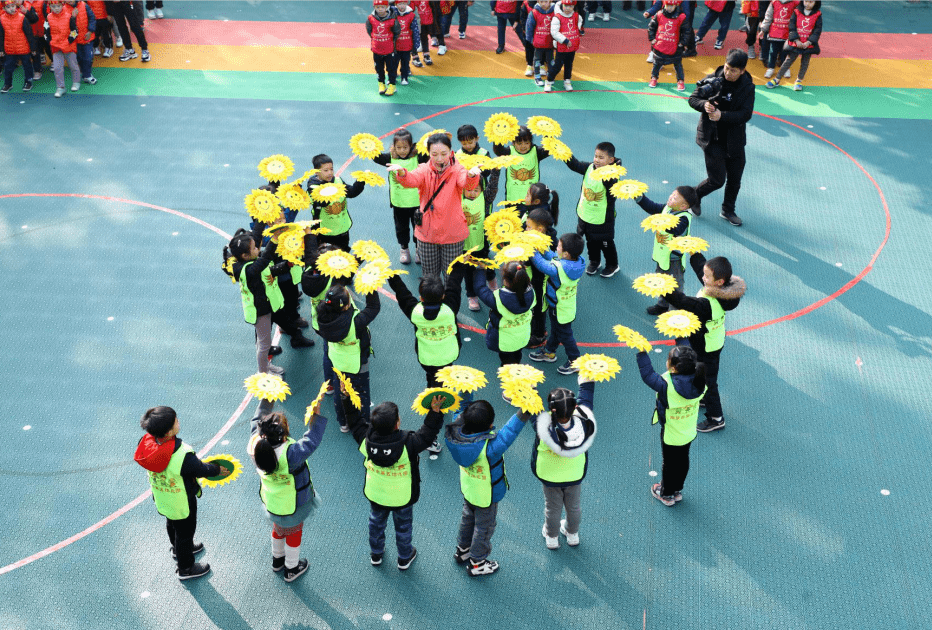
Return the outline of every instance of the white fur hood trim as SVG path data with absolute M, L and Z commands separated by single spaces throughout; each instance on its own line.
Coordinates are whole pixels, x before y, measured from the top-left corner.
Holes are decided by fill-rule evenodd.
M 592 433 L 586 437 L 582 444 L 577 447 L 566 449 L 561 447 L 552 437 L 549 430 L 551 425 L 551 414 L 547 411 L 539 414 L 536 420 L 535 427 L 538 438 L 551 450 L 558 455 L 569 458 L 575 457 L 586 452 L 591 447 L 597 432 L 597 425 L 593 413 L 588 407 L 578 406 L 574 412 L 574 418 L 580 423 L 584 418 L 592 421 Z

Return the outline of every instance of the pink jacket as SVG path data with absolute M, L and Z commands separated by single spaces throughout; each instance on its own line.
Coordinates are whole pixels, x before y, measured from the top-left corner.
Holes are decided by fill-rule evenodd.
M 413 171 L 400 170 L 396 172 L 396 182 L 407 188 L 419 188 L 421 210 L 424 212 L 422 225 L 415 228 L 415 235 L 418 240 L 432 244 L 449 244 L 465 241 L 468 235 L 468 229 L 461 202 L 463 189 L 472 190 L 479 184 L 480 176 L 469 177 L 464 167 L 451 154 L 451 162 L 441 175 L 432 162 L 423 163 Z M 433 210 L 425 211 L 424 206 L 444 180 L 446 183 L 433 201 Z

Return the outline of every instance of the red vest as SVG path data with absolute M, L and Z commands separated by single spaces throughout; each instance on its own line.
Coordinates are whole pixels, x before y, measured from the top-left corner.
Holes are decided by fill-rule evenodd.
M 39 17 L 38 21 L 32 25 L 32 28 L 34 36 L 40 38 L 44 38 L 44 18 L 43 14 L 44 6 L 44 2 L 42 0 L 30 4 L 30 2 L 24 2 L 23 5 L 26 9 L 27 13 L 30 7 L 35 9 Z
M 815 27 L 818 20 L 821 15 L 821 11 L 817 11 L 807 17 L 798 7 L 795 12 L 796 14 L 796 28 L 798 37 L 800 42 L 807 42 Z M 789 45 L 795 47 L 795 43 L 789 42 Z
M 380 55 L 392 55 L 394 52 L 394 46 L 393 29 L 395 18 L 390 18 L 384 21 L 379 20 L 373 15 L 369 15 L 368 20 L 372 28 L 371 39 L 371 49 L 373 53 Z
M 721 13 L 725 7 L 727 3 L 725 0 L 706 0 L 705 5 L 712 11 L 719 13 Z
M 788 28 L 790 17 L 800 2 L 796 0 L 788 2 L 782 2 L 778 0 L 774 0 L 771 5 L 773 9 L 773 19 L 768 36 L 769 39 L 778 40 L 786 40 L 788 37 Z
M 496 1 L 494 11 L 496 13 L 503 14 L 516 13 L 518 1 Z
M 7 55 L 26 55 L 30 54 L 30 49 L 29 42 L 23 29 L 23 24 L 25 17 L 22 13 L 18 11 L 10 16 L 5 10 L 0 15 L 0 26 L 4 33 L 4 53 Z
M 665 55 L 670 56 L 675 54 L 679 45 L 680 33 L 680 26 L 686 18 L 682 11 L 674 18 L 670 18 L 663 11 L 659 11 L 656 17 L 658 24 L 655 40 L 654 49 L 659 52 Z
M 535 7 L 531 12 L 535 22 L 535 28 L 533 38 L 533 47 L 539 49 L 548 49 L 553 47 L 553 40 L 550 32 L 550 28 L 553 16 L 553 12 L 546 14 L 542 13 Z
M 416 14 L 413 10 L 403 15 L 397 17 L 396 20 L 400 27 L 400 32 L 396 41 L 396 49 L 399 51 L 409 51 L 414 49 L 412 24 L 415 19 Z
M 413 4 L 417 11 L 421 25 L 426 26 L 433 24 L 433 15 L 428 0 L 414 0 Z
M 53 53 L 58 49 L 65 53 L 75 53 L 77 50 L 77 41 L 68 41 L 71 34 L 72 16 L 69 6 L 65 5 L 60 13 L 56 14 L 50 10 L 46 18 L 50 28 L 51 39 L 50 43 Z
M 574 12 L 570 17 L 566 17 L 560 13 L 556 12 L 553 14 L 560 22 L 559 32 L 567 38 L 565 43 L 557 43 L 557 51 L 562 52 L 574 52 L 579 49 L 580 39 L 578 24 L 579 14 Z
M 88 0 L 87 3 L 90 7 L 95 16 L 95 19 L 99 20 L 103 20 L 107 19 L 108 15 L 105 4 L 104 0 Z
M 88 30 L 89 19 L 87 13 L 87 7 L 88 3 L 81 1 L 83 2 L 78 2 L 72 10 L 76 15 L 76 22 L 78 34 L 77 43 L 81 44 L 85 44 L 93 42 L 95 36 L 93 34 L 90 40 L 86 39 L 86 35 Z

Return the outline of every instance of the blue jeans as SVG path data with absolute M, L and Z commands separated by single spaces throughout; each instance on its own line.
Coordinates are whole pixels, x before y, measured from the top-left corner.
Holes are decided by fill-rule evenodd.
M 724 41 L 727 34 L 735 5 L 734 3 L 728 3 L 722 12 L 715 12 L 710 9 L 703 20 L 696 34 L 696 40 L 702 39 L 711 28 L 717 18 L 719 21 L 719 28 L 717 36 L 717 41 Z
M 466 0 L 458 0 L 454 5 L 452 9 L 448 15 L 443 15 L 441 19 L 442 23 L 442 31 L 445 37 L 449 34 L 454 12 L 459 12 L 459 23 L 458 32 L 464 35 L 468 21 L 468 6 Z
M 17 65 L 17 62 L 21 61 L 23 66 L 24 74 L 24 83 L 32 83 L 34 74 L 31 56 L 27 54 L 25 55 L 6 55 L 4 59 L 4 86 L 12 86 L 13 75 Z
M 580 354 L 572 329 L 572 322 L 561 324 L 557 321 L 556 307 L 549 306 L 548 310 L 551 327 L 550 335 L 548 337 L 545 349 L 547 353 L 554 353 L 560 344 L 564 346 L 569 362 L 578 358 Z
M 505 45 L 505 35 L 508 24 L 514 25 L 517 21 L 517 13 L 508 13 L 506 14 L 496 14 L 497 20 L 497 33 L 498 49 L 504 49 Z
M 77 52 L 76 54 L 82 79 L 86 79 L 92 77 L 93 52 L 94 44 L 91 43 L 77 44 Z
M 393 518 L 398 556 L 398 560 L 408 560 L 413 554 L 412 538 L 413 522 L 413 506 L 409 506 L 392 510 L 376 507 L 371 504 L 369 520 L 369 538 L 371 554 L 384 554 L 385 531 L 390 513 Z

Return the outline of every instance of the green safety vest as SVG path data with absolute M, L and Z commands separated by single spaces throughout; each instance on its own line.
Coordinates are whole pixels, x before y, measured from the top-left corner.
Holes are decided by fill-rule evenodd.
M 317 307 L 325 298 L 328 291 L 330 290 L 333 280 L 332 278 L 328 278 L 327 284 L 319 294 L 310 296 L 312 321 L 312 326 L 315 331 L 318 330 L 318 318 Z
M 495 472 L 491 470 L 486 452 L 488 445 L 488 439 L 478 458 L 468 467 L 460 466 L 460 479 L 461 491 L 466 501 L 477 507 L 484 508 L 489 507 L 492 502 L 492 487 L 499 479 L 504 478 L 507 486 L 507 477 L 505 472 L 504 457 L 496 464 L 496 468 L 501 467 L 501 477 L 493 479 Z
M 349 231 L 352 225 L 352 221 L 347 209 L 347 201 L 345 197 L 329 205 L 321 207 L 319 217 L 321 226 L 329 229 L 328 237 L 343 234 Z M 336 214 L 332 214 L 327 210 L 332 208 L 340 211 Z M 343 183 L 340 177 L 336 177 L 333 183 Z M 319 185 L 324 187 L 328 183 L 324 183 Z
M 379 505 L 387 507 L 401 507 L 407 505 L 412 498 L 413 478 L 407 447 L 403 448 L 402 455 L 396 463 L 389 467 L 378 466 L 369 457 L 365 439 L 360 444 L 359 451 L 366 457 L 365 464 L 366 472 L 364 490 L 366 498 Z
M 419 303 L 412 311 L 411 320 L 415 327 L 417 346 L 418 361 L 424 366 L 446 366 L 456 361 L 459 355 L 459 345 L 457 339 L 457 332 L 456 315 L 448 305 L 442 304 L 435 320 L 429 320 L 424 317 L 424 305 Z
M 468 230 L 468 235 L 463 246 L 464 251 L 474 247 L 482 248 L 485 243 L 484 223 L 485 205 L 485 197 L 483 191 L 479 196 L 474 199 L 462 198 L 462 206 L 464 214 L 472 216 L 476 216 L 480 219 L 474 224 L 467 224 Z
M 655 237 L 654 241 L 652 258 L 662 270 L 670 270 L 671 258 L 671 250 L 666 244 L 660 243 Z M 671 215 L 680 218 L 685 215 L 687 219 L 687 228 L 682 236 L 689 236 L 691 229 L 691 220 L 692 216 L 689 211 L 675 211 L 668 206 L 665 206 L 661 214 Z M 685 262 L 681 257 L 680 263 L 685 270 Z
M 719 350 L 723 347 L 726 335 L 725 322 L 725 312 L 717 298 L 706 295 L 704 288 L 698 292 L 697 297 L 705 297 L 710 303 L 713 318 L 705 322 L 706 332 L 704 336 L 706 352 L 713 352 Z
M 579 279 L 571 280 L 564 271 L 561 260 L 555 260 L 552 262 L 556 265 L 561 285 L 555 291 L 557 299 L 556 309 L 557 321 L 561 324 L 565 324 L 574 321 L 577 309 L 577 291 Z
M 579 201 L 576 209 L 578 217 L 589 224 L 598 225 L 605 224 L 608 204 L 607 192 L 603 182 L 591 176 L 595 165 L 590 165 L 585 173 Z
M 194 449 L 182 441 L 180 448 L 173 453 L 168 465 L 164 471 L 160 472 L 147 471 L 153 496 L 158 512 L 170 520 L 182 520 L 188 517 L 190 513 L 187 494 L 181 472 L 183 461 L 187 453 L 193 453 Z M 197 496 L 201 496 L 200 489 Z
M 247 285 L 246 272 L 247 267 L 256 261 L 249 261 L 242 266 L 239 281 L 245 320 L 247 323 L 255 324 L 257 320 L 257 311 L 255 305 L 255 297 Z M 284 299 L 277 281 L 273 278 L 270 264 L 261 273 L 260 277 L 265 290 L 266 296 L 270 303 L 273 312 L 276 312 L 282 308 L 284 304 Z
M 344 373 L 357 374 L 361 366 L 360 341 L 356 333 L 355 321 L 355 317 L 359 312 L 354 303 L 352 307 L 353 314 L 351 320 L 351 325 L 347 334 L 340 342 L 328 342 L 328 351 L 333 367 Z
M 700 402 L 707 388 L 703 389 L 703 394 L 696 398 L 688 399 L 681 396 L 675 390 L 670 373 L 666 371 L 661 377 L 667 382 L 667 397 L 668 407 L 666 411 L 666 419 L 664 427 L 663 438 L 665 444 L 673 446 L 682 446 L 692 441 L 697 436 L 697 423 Z M 656 424 L 659 420 L 658 413 L 655 407 L 652 423 Z
M 300 286 L 301 279 L 303 272 L 303 267 L 297 265 L 293 265 L 290 269 L 290 274 L 292 282 L 295 286 Z
M 539 165 L 536 147 L 532 145 L 530 150 L 525 154 L 518 153 L 514 146 L 510 146 L 510 154 L 519 156 L 523 162 L 506 169 L 506 201 L 521 201 L 525 199 L 530 186 L 539 181 Z
M 280 516 L 289 516 L 296 511 L 297 492 L 308 486 L 296 489 L 295 475 L 290 472 L 287 459 L 288 448 L 296 441 L 289 436 L 286 440 L 279 456 L 277 467 L 273 473 L 269 474 L 259 471 L 260 481 L 260 496 L 268 511 L 272 514 Z M 312 482 L 309 475 L 308 485 L 313 488 Z M 305 461 L 304 468 L 308 467 Z
M 519 314 L 513 314 L 503 305 L 500 295 L 500 289 L 496 289 L 494 295 L 498 311 L 501 316 L 499 324 L 499 349 L 503 352 L 511 352 L 522 349 L 529 343 L 531 332 L 531 322 L 533 307 L 536 302 L 536 297 L 532 297 L 531 309 Z
M 395 172 L 389 172 L 389 184 L 390 202 L 394 207 L 403 208 L 408 208 L 419 207 L 420 201 L 418 188 L 407 188 L 398 183 Z M 409 172 L 415 170 L 418 166 L 418 160 L 416 152 L 414 154 L 405 159 L 397 158 L 391 158 L 390 163 L 400 165 Z
M 539 441 L 537 448 L 537 455 L 534 461 L 534 468 L 533 472 L 538 479 L 552 483 L 570 483 L 579 481 L 583 478 L 586 468 L 586 461 L 587 453 L 583 453 L 574 457 L 564 457 L 555 453 L 545 444 Z

